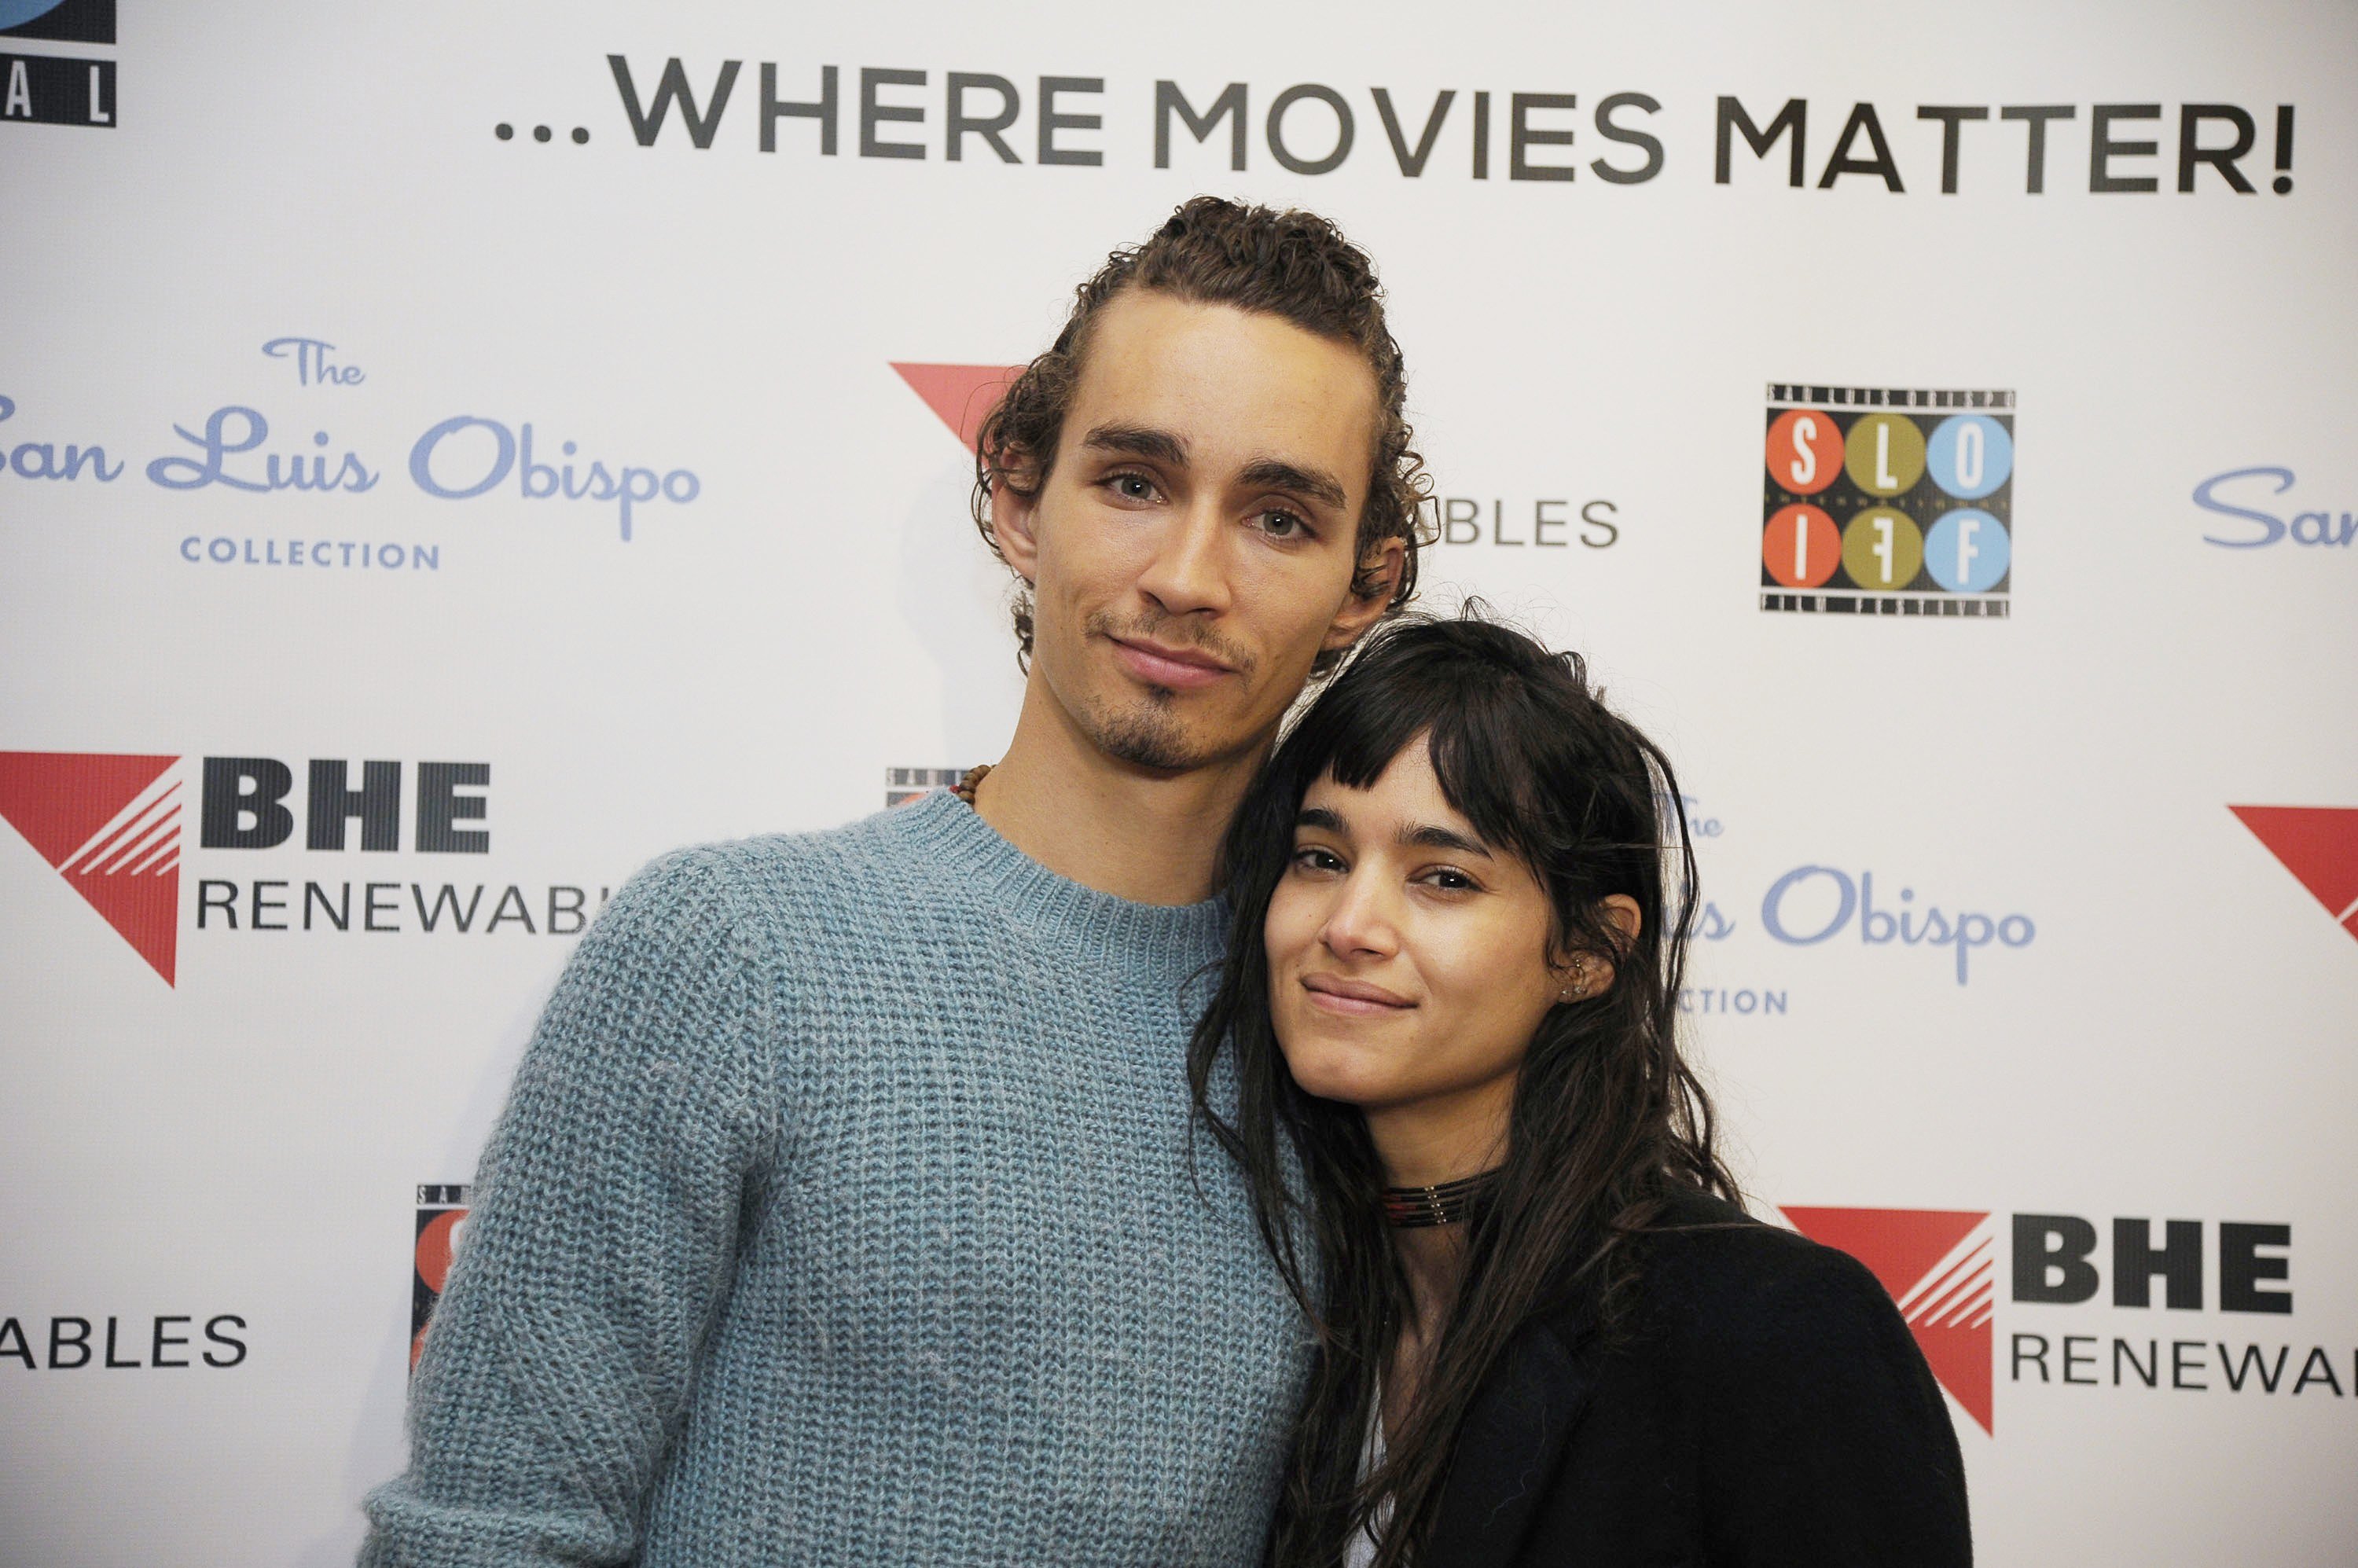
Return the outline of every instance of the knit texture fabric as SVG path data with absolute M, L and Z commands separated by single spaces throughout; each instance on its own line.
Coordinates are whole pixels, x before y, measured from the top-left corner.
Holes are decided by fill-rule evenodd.
M 585 935 L 548 1004 L 484 1158 L 473 1207 L 411 1390 L 409 1471 L 369 1497 L 365 1568 L 641 1563 L 650 1568 L 947 1563 L 1239 1564 L 1258 1560 L 1308 1357 L 1302 1324 L 1266 1256 L 1231 1161 L 1190 1127 L 1184 1045 L 1226 930 L 1222 904 L 1139 905 L 1061 879 L 1018 851 L 965 805 L 942 793 L 838 830 L 681 850 L 639 872 Z

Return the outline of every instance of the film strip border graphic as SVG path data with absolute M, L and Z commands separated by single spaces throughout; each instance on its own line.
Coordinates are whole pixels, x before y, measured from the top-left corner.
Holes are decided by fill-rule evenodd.
M 2014 539 L 2012 507 L 2016 395 L 2012 390 L 1871 386 L 1772 383 L 1768 385 L 1758 607 L 1765 611 L 2002 620 L 2010 615 Z
M 2010 390 L 1955 390 L 1829 386 L 1821 384 L 1770 384 L 1767 392 L 1770 407 L 1836 407 L 1943 410 L 2012 410 L 2016 406 L 2016 394 Z

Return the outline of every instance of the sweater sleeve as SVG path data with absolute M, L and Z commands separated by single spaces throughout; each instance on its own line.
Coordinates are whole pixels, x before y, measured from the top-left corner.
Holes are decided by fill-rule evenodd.
M 1972 1557 L 1964 1476 L 1953 1424 L 1923 1357 L 1888 1293 L 1863 1266 L 1839 1251 L 1778 1237 L 1791 1251 L 1771 1271 L 1761 1297 L 1724 1319 L 1710 1384 L 1716 1391 L 1705 1437 L 1702 1497 L 1711 1563 L 1743 1568 L 1966 1568 Z
M 411 1389 L 408 1471 L 371 1494 L 361 1568 L 485 1568 L 627 1563 L 634 1554 L 647 1496 L 683 1420 L 704 1340 L 730 1288 L 741 1207 L 774 1147 L 767 1047 L 772 994 L 708 851 L 688 851 L 657 861 L 626 884 L 577 946 L 541 1019 L 481 1163 L 472 1206 Z

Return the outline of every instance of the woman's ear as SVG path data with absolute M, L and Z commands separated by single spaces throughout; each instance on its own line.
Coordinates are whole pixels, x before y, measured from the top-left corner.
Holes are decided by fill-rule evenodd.
M 1600 912 L 1606 921 L 1615 928 L 1619 937 L 1619 950 L 1625 954 L 1633 947 L 1640 933 L 1642 923 L 1642 911 L 1635 899 L 1626 894 L 1611 894 L 1600 901 Z
M 1581 1000 L 1603 994 L 1612 987 L 1617 970 L 1614 956 L 1583 950 L 1573 954 L 1554 969 L 1560 984 L 1559 1000 L 1565 1002 Z M 1600 901 L 1597 912 L 1617 934 L 1616 950 L 1625 954 L 1634 946 L 1642 925 L 1642 912 L 1635 900 L 1628 895 L 1612 894 Z

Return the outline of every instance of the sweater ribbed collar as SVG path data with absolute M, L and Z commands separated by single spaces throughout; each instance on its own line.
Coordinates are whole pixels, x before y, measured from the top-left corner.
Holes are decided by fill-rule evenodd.
M 1022 922 L 1083 941 L 1157 953 L 1171 951 L 1198 952 L 1219 944 L 1225 936 L 1228 909 L 1224 894 L 1184 905 L 1159 905 L 1123 899 L 1061 876 L 1026 855 L 985 821 L 979 813 L 947 791 L 935 791 L 892 811 L 893 824 L 943 867 L 957 867 L 979 885 L 990 888 Z

